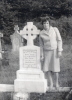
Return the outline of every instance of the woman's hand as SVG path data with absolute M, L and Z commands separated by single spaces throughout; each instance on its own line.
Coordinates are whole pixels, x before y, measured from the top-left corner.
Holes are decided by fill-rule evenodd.
M 60 50 L 58 53 L 58 54 L 59 59 L 62 55 L 62 52 Z
M 40 60 L 43 61 L 44 60 L 44 56 L 43 53 L 40 57 Z

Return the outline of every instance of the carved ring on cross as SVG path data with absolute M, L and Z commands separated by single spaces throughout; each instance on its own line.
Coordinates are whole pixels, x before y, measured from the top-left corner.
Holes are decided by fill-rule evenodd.
M 39 33 L 40 31 L 40 29 L 39 31 L 35 25 L 33 25 L 33 22 L 27 22 L 27 25 L 23 28 L 24 29 L 20 31 L 20 35 L 27 40 L 27 45 L 33 45 L 33 41 Z

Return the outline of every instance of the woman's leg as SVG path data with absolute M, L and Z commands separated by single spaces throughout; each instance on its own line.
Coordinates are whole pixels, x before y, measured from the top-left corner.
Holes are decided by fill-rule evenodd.
M 59 87 L 59 80 L 58 82 L 59 77 L 59 73 L 57 72 L 55 73 L 56 77 L 56 87 Z
M 54 87 L 53 86 L 52 74 L 50 70 L 48 73 L 48 77 L 50 85 L 50 88 Z
M 47 89 L 49 87 L 48 84 L 49 86 L 48 77 L 48 71 L 46 72 L 44 72 L 45 79 L 47 80 Z

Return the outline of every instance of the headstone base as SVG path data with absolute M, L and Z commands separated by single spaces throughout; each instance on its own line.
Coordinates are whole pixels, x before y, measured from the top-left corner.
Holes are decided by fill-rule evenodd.
M 26 80 L 16 79 L 14 82 L 14 86 L 15 92 L 29 92 L 29 93 L 33 92 L 40 93 L 45 93 L 46 91 L 47 86 L 47 82 L 46 79 L 40 80 Z
M 44 73 L 40 70 L 32 70 L 34 69 L 30 70 L 26 69 L 27 70 L 19 70 L 16 72 L 17 76 L 16 74 L 18 80 L 19 79 L 23 79 L 32 80 L 32 79 L 36 80 L 40 79 L 38 80 L 44 79 Z

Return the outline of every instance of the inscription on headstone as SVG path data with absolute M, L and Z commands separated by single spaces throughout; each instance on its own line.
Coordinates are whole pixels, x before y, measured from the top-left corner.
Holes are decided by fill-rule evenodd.
M 36 68 L 37 63 L 36 65 L 37 61 L 37 51 L 35 50 L 24 50 L 23 53 L 23 63 L 24 67 L 28 68 L 33 67 L 35 67 Z

